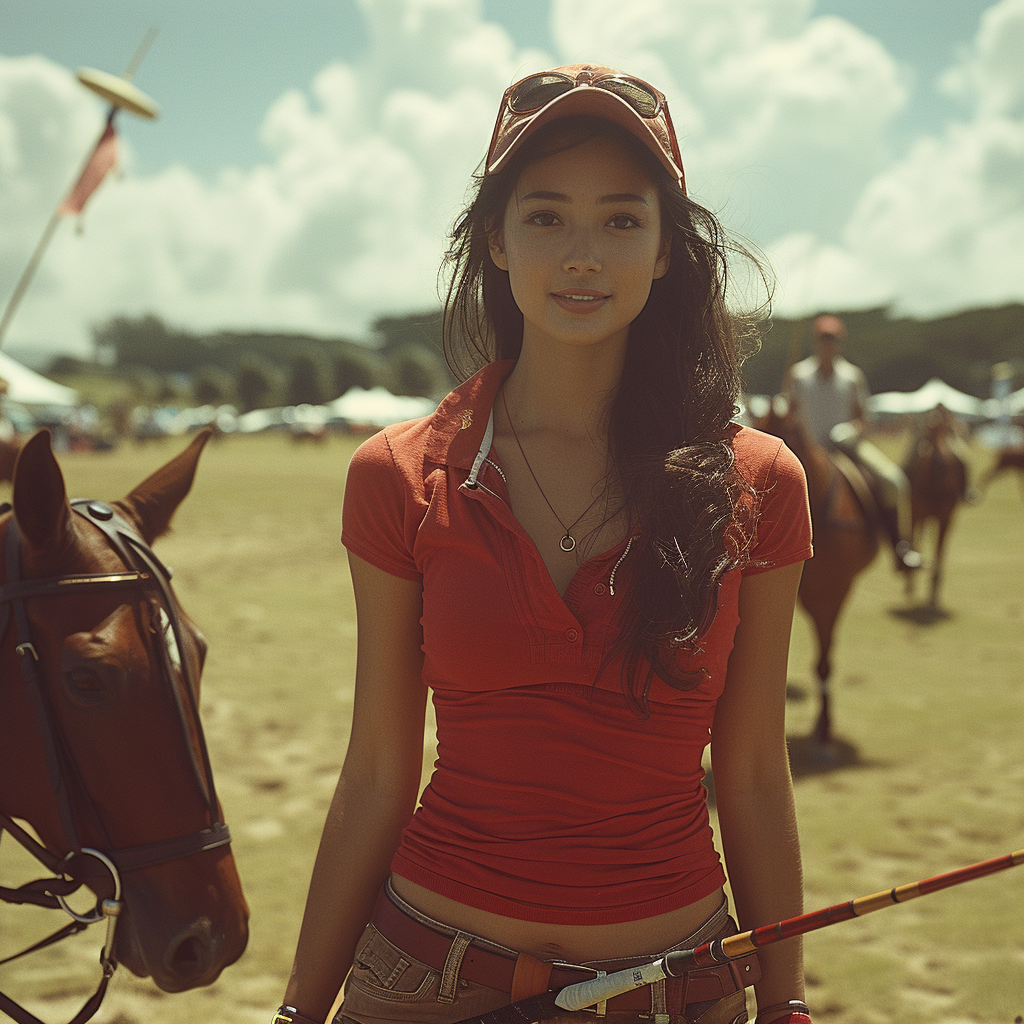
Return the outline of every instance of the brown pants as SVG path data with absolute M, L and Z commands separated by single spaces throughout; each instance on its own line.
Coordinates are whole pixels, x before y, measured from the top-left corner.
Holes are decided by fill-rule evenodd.
M 413 958 L 382 935 L 371 922 L 361 938 L 345 988 L 344 1001 L 334 1019 L 334 1024 L 451 1024 L 510 1004 L 510 994 L 461 978 L 443 984 L 442 972 Z M 651 985 L 651 1014 L 614 1012 L 610 1009 L 603 1018 L 590 1009 L 551 1018 L 554 1024 L 635 1024 L 742 1024 L 748 1021 L 744 989 L 714 1001 L 670 1007 L 671 997 L 664 981 Z M 736 931 L 725 902 L 699 930 L 671 948 L 685 949 Z M 416 920 L 456 939 L 457 931 L 399 903 L 404 912 L 414 914 Z M 486 940 L 473 938 L 490 949 L 504 949 Z M 514 960 L 517 954 L 509 948 L 507 955 Z

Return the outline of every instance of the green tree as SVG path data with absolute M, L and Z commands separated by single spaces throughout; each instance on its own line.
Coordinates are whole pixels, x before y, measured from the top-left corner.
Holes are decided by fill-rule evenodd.
M 333 364 L 333 379 L 335 396 L 341 396 L 354 386 L 369 390 L 382 382 L 378 359 L 373 358 L 371 354 L 351 351 L 345 351 L 336 355 Z
M 233 396 L 234 388 L 234 382 L 229 374 L 218 366 L 204 365 L 194 374 L 192 389 L 195 402 L 199 405 L 220 405 L 230 401 Z
M 246 412 L 272 405 L 274 396 L 280 387 L 281 370 L 272 363 L 253 353 L 247 353 L 239 360 L 235 380 L 235 390 L 241 412 Z
M 329 400 L 328 382 L 331 378 L 324 353 L 310 347 L 307 351 L 295 355 L 291 360 L 287 392 L 288 403 L 292 405 L 304 404 L 319 405 Z

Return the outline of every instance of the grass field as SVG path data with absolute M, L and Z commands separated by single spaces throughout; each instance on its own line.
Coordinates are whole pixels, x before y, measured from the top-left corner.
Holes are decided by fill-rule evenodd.
M 176 592 L 211 641 L 202 702 L 217 784 L 235 838 L 234 851 L 252 910 L 250 945 L 244 957 L 209 988 L 171 997 L 119 970 L 97 1020 L 103 1024 L 182 1024 L 199 1020 L 265 1023 L 282 996 L 316 843 L 346 746 L 354 659 L 354 611 L 343 550 L 338 540 L 345 469 L 355 441 L 333 437 L 322 447 L 296 445 L 281 437 L 238 437 L 207 446 L 193 491 L 158 550 L 175 571 Z M 789 728 L 805 867 L 807 908 L 811 909 L 1024 848 L 1024 501 L 1017 479 L 997 479 L 980 505 L 962 509 L 950 542 L 943 616 L 930 620 L 913 612 L 884 552 L 859 581 L 840 628 L 835 657 L 837 760 L 818 764 L 804 740 L 815 714 L 812 636 L 802 616 L 796 625 L 790 668 Z M 840 1024 L 1010 1024 L 1024 1015 L 1024 869 L 1000 874 L 806 937 L 808 996 L 816 1020 Z M 0 970 L 0 987 L 48 1021 L 66 1021 L 97 982 L 100 937 L 95 932 Z M 169 441 L 107 455 L 69 455 L 61 459 L 73 496 L 117 498 L 183 446 Z M 2 910 L 0 957 L 61 923 L 40 911 Z M 37 866 L 7 842 L 0 858 L 0 881 L 8 884 L 37 876 Z M 424 745 L 425 771 L 433 757 L 429 728 Z M 978 470 L 992 457 L 979 449 Z

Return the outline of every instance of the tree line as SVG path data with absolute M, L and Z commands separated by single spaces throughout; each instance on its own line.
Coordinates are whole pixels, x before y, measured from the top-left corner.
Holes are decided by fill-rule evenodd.
M 401 317 L 381 317 L 372 324 L 372 343 L 291 333 L 231 331 L 202 334 L 172 327 L 156 316 L 115 317 L 93 329 L 94 358 L 92 362 L 61 355 L 50 364 L 48 374 L 72 382 L 79 373 L 99 373 L 132 383 L 134 392 L 152 403 L 234 404 L 241 412 L 273 406 L 328 403 L 356 385 L 367 390 L 380 385 L 395 394 L 441 398 L 456 384 L 441 354 L 441 318 L 439 312 Z
M 278 405 L 323 404 L 343 394 L 351 387 L 384 386 L 393 393 L 441 399 L 456 383 L 442 356 L 440 311 L 397 317 L 380 317 L 373 323 L 370 343 L 289 333 L 229 331 L 201 334 L 170 326 L 157 316 L 115 317 L 94 329 L 95 362 L 91 364 L 62 355 L 50 367 L 50 375 L 67 377 L 102 365 L 106 374 L 134 381 L 137 391 L 158 400 L 180 400 L 184 393 L 198 404 L 234 403 L 241 411 Z M 1024 380 L 1024 304 L 1012 304 L 998 308 L 978 309 L 929 320 L 895 316 L 885 309 L 838 312 L 848 327 L 845 355 L 863 369 L 873 392 L 916 390 L 934 376 L 977 398 L 990 395 L 993 364 L 1010 363 L 1018 388 Z M 749 393 L 771 394 L 778 391 L 787 365 L 810 352 L 810 318 L 797 320 L 775 317 L 757 326 L 757 349 L 743 365 L 744 388 Z
M 991 394 L 992 366 L 1009 362 L 1017 388 L 1024 384 L 1024 304 L 1010 304 L 1002 307 L 971 310 L 927 320 L 893 316 L 888 309 L 836 312 L 847 326 L 848 336 L 843 350 L 847 358 L 864 370 L 872 393 L 915 391 L 934 376 L 965 393 L 984 399 Z M 811 353 L 811 318 L 796 320 L 775 317 L 760 328 L 760 350 L 744 362 L 744 386 L 749 393 L 772 394 L 778 391 L 788 363 Z

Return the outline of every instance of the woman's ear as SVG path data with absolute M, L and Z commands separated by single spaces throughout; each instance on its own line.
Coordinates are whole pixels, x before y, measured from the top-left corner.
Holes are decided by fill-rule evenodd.
M 491 259 L 496 267 L 506 272 L 508 271 L 508 264 L 504 246 L 502 232 L 500 228 L 496 228 L 489 233 L 488 238 L 488 246 Z
M 670 261 L 670 254 L 672 237 L 670 233 L 663 231 L 662 239 L 657 260 L 655 266 L 653 278 L 658 279 L 663 278 L 669 269 Z

